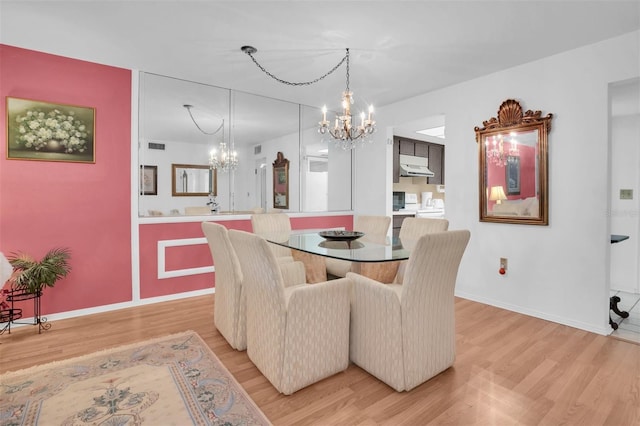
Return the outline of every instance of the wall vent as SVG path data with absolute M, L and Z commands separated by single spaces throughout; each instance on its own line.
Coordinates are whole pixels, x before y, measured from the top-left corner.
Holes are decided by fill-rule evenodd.
M 165 150 L 165 144 L 159 143 L 153 143 L 151 142 L 147 144 L 149 149 L 161 150 Z
M 254 155 L 262 154 L 261 153 L 261 145 L 256 145 L 254 148 Z

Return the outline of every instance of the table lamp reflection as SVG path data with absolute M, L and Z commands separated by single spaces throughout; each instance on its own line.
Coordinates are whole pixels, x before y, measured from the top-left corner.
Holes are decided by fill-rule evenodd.
M 494 201 L 496 201 L 496 204 L 501 204 L 501 201 L 507 199 L 504 190 L 502 186 L 493 186 L 490 191 L 489 200 Z

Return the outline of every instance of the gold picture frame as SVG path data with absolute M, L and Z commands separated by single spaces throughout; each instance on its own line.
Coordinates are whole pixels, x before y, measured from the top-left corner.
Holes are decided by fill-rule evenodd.
M 548 135 L 551 129 L 552 114 L 542 115 L 541 111 L 524 110 L 517 100 L 507 99 L 500 105 L 497 115 L 483 122 L 483 127 L 475 126 L 475 131 L 479 157 L 479 221 L 484 222 L 549 226 L 548 172 Z
M 6 97 L 7 125 L 7 159 L 14 160 L 31 160 L 88 163 L 95 163 L 95 108 L 12 97 Z
M 208 196 L 212 194 L 217 197 L 217 170 L 207 165 L 181 164 L 172 164 L 172 196 Z
M 273 163 L 273 207 L 277 209 L 289 209 L 289 181 L 288 177 L 289 165 L 289 160 L 285 158 L 282 152 L 278 152 L 276 160 Z

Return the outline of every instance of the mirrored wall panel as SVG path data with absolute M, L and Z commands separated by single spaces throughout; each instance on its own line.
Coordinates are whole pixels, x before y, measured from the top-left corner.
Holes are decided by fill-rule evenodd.
M 322 113 L 320 109 L 275 99 L 148 73 L 140 73 L 139 142 L 139 165 L 142 170 L 155 170 L 157 191 L 140 191 L 139 216 L 171 216 L 189 214 L 242 214 L 273 211 L 273 161 L 280 151 L 289 161 L 288 196 L 287 212 L 349 211 L 352 207 L 351 179 L 352 175 L 352 151 L 346 151 L 323 140 L 317 129 Z M 186 164 L 196 167 L 208 167 L 212 172 L 211 192 L 207 196 L 201 191 L 195 194 L 174 191 L 172 185 L 175 181 L 172 170 L 172 164 Z

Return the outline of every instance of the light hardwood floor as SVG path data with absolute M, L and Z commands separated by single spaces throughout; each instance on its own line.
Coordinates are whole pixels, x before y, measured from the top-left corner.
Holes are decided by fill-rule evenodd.
M 193 330 L 199 333 L 272 422 L 276 425 L 416 425 L 439 424 L 464 425 L 640 425 L 640 346 L 462 299 L 456 299 L 457 358 L 454 367 L 409 392 L 398 393 L 354 365 L 341 373 L 288 396 L 280 395 L 251 363 L 246 353 L 232 350 L 213 325 L 214 296 L 209 295 L 53 322 L 51 329 L 39 335 L 35 327 L 22 327 L 0 337 L 0 373 L 89 353 L 98 350 L 186 330 Z

